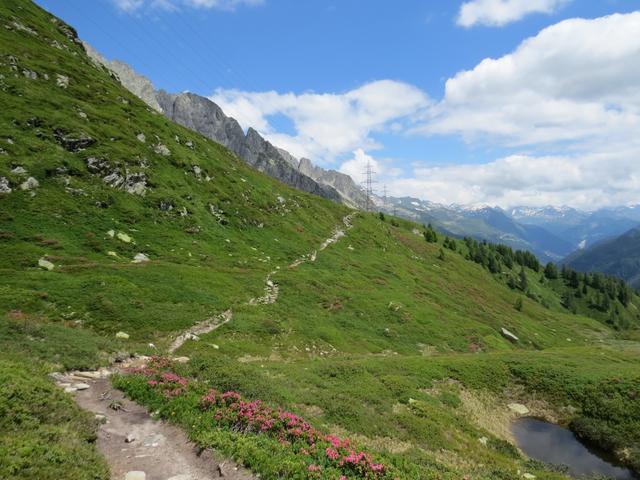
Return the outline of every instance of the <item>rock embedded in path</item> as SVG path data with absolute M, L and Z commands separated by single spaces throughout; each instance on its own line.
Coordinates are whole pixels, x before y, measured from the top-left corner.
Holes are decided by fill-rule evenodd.
M 73 384 L 71 388 L 75 388 L 74 389 L 79 391 L 86 390 L 90 388 L 90 385 L 85 383 L 75 383 L 77 384 Z
M 97 379 L 102 378 L 102 374 L 98 371 L 76 371 L 71 373 L 73 374 L 71 375 L 78 377 L 92 379 Z
M 518 403 L 510 403 L 508 406 L 509 409 L 519 415 L 526 415 L 530 413 L 530 410 L 525 405 Z
M 128 472 L 127 472 L 124 478 L 124 480 L 146 480 L 146 473 L 142 471 L 130 471 Z

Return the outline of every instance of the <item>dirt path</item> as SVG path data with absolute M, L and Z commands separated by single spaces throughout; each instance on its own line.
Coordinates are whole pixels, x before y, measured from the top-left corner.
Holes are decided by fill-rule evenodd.
M 102 423 L 98 430 L 97 447 L 109 463 L 113 480 L 207 480 L 221 478 L 236 480 L 252 480 L 257 478 L 246 470 L 229 461 L 217 456 L 209 450 L 201 451 L 192 444 L 180 428 L 155 419 L 141 406 L 125 398 L 121 392 L 113 388 L 108 378 L 86 379 L 83 383 L 90 387 L 74 393 L 76 402 L 85 410 L 101 416 Z
M 207 480 L 221 478 L 233 480 L 252 480 L 260 478 L 247 470 L 209 450 L 202 451 L 189 441 L 183 431 L 177 427 L 153 418 L 145 408 L 125 398 L 121 391 L 112 388 L 109 377 L 117 368 L 104 368 L 94 372 L 72 372 L 65 374 L 51 374 L 56 384 L 72 395 L 80 407 L 95 414 L 102 422 L 98 431 L 97 447 L 110 465 L 112 480 Z M 233 312 L 229 309 L 193 326 L 176 337 L 169 347 L 168 352 L 173 353 L 189 340 L 198 340 L 199 336 L 213 331 L 232 320 Z M 273 277 L 280 269 L 276 269 L 268 274 L 265 280 L 264 296 L 247 301 L 248 305 L 272 304 L 278 300 L 279 288 Z M 345 235 L 345 229 L 339 227 L 318 249 L 301 257 L 288 267 L 294 268 L 303 263 L 316 260 L 317 252 L 336 242 Z M 351 228 L 352 213 L 342 220 L 346 229 Z
M 179 348 L 188 340 L 199 340 L 199 336 L 212 331 L 229 322 L 233 316 L 233 310 L 229 309 L 222 313 L 210 318 L 193 326 L 188 330 L 177 336 L 170 346 L 168 352 L 173 353 Z M 330 245 L 335 243 L 346 235 L 346 230 L 352 229 L 352 223 L 355 213 L 345 216 L 342 220 L 343 227 L 336 227 L 332 235 L 321 243 L 318 249 L 301 256 L 287 267 L 293 269 L 306 262 L 315 262 L 319 251 L 323 251 Z M 279 292 L 279 288 L 278 283 L 272 279 L 280 270 L 279 266 L 267 275 L 265 280 L 264 295 L 257 298 L 252 298 L 245 303 L 254 306 L 260 305 L 273 304 L 278 300 Z
M 195 325 L 176 337 L 168 349 L 168 353 L 173 353 L 179 348 L 188 340 L 198 340 L 199 336 L 210 332 L 229 322 L 233 317 L 233 313 L 231 309 L 229 309 L 220 314 L 212 317 Z

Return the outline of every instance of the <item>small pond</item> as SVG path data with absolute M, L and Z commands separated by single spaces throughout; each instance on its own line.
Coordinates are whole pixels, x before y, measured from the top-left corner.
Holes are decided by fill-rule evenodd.
M 571 431 L 563 427 L 533 418 L 524 417 L 517 420 L 512 424 L 512 431 L 518 447 L 529 457 L 551 464 L 568 466 L 570 474 L 575 477 L 599 475 L 618 480 L 636 480 L 640 478 L 627 468 L 618 466 L 612 458 L 581 443 Z

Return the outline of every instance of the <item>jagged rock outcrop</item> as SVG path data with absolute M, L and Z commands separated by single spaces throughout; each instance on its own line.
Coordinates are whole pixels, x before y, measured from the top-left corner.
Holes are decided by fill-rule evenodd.
M 192 93 L 170 94 L 164 91 L 159 91 L 156 96 L 158 103 L 166 116 L 180 125 L 195 131 L 225 146 L 249 164 L 266 174 L 275 178 L 292 187 L 336 201 L 342 201 L 341 197 L 335 189 L 318 183 L 306 175 L 302 174 L 279 150 L 266 140 L 254 129 L 249 128 L 246 135 L 236 120 L 226 116 L 220 107 L 209 99 Z
M 267 141 L 256 131 L 252 128 L 248 129 L 243 147 L 239 156 L 259 170 L 295 188 L 333 200 L 337 202 L 341 202 L 342 198 L 336 190 L 329 186 L 320 184 L 309 177 L 301 173 L 286 160 L 279 152 L 277 148 Z
M 281 148 L 277 148 L 278 151 L 287 162 L 297 169 L 298 169 L 299 163 L 299 162 L 298 158 L 297 158 L 287 151 Z M 306 174 L 308 177 L 309 175 L 303 172 L 301 173 Z
M 126 64 L 118 61 L 108 61 L 89 45 L 84 43 L 85 49 L 94 62 L 111 70 L 125 87 L 154 109 L 162 113 L 175 122 L 201 134 L 223 145 L 255 168 L 293 187 L 334 201 L 341 202 L 357 207 L 364 203 L 358 198 L 358 193 L 362 196 L 349 176 L 333 171 L 326 171 L 317 167 L 309 168 L 307 164 L 311 165 L 309 160 L 305 160 L 305 171 L 301 170 L 299 160 L 285 150 L 275 147 L 251 127 L 246 134 L 237 121 L 225 115 L 219 106 L 207 98 L 191 93 L 171 94 L 162 90 L 156 91 L 152 83 L 146 78 L 138 74 Z
M 160 90 L 156 94 L 157 101 L 165 115 L 177 123 L 185 127 L 198 132 L 207 137 L 223 145 L 239 156 L 245 141 L 245 134 L 237 121 L 226 116 L 220 107 L 208 99 L 191 93 L 184 93 L 177 95 Z
M 363 191 L 353 180 L 349 175 L 333 170 L 326 170 L 313 164 L 308 158 L 302 158 L 299 162 L 298 169 L 301 173 L 310 177 L 317 182 L 321 184 L 330 186 L 336 190 L 343 198 L 345 202 L 356 208 L 363 208 L 366 204 L 366 195 Z
M 122 85 L 158 112 L 163 112 L 156 98 L 156 93 L 155 88 L 151 81 L 139 74 L 126 64 L 117 60 L 110 61 L 106 59 L 90 45 L 83 41 L 83 45 L 88 56 L 96 63 L 104 66 L 116 74 Z

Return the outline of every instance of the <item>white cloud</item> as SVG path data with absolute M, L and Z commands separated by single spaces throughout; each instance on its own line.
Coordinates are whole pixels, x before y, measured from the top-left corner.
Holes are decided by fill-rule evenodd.
M 112 0 L 119 9 L 127 13 L 137 11 L 143 8 L 156 8 L 173 11 L 178 10 L 184 7 L 208 9 L 233 10 L 237 7 L 244 5 L 253 6 L 264 4 L 264 0 Z
M 372 133 L 386 131 L 396 124 L 404 122 L 430 104 L 428 97 L 416 87 L 396 81 L 384 80 L 369 83 L 345 93 L 305 93 L 301 94 L 269 92 L 246 92 L 235 90 L 217 90 L 211 98 L 230 116 L 236 118 L 244 128 L 252 126 L 274 144 L 289 151 L 299 157 L 305 156 L 323 163 L 330 163 L 340 156 L 358 149 L 370 150 L 380 147 L 372 138 Z M 295 133 L 277 132 L 269 122 L 269 117 L 279 114 L 285 115 L 293 122 Z
M 640 164 L 640 11 L 629 14 L 618 14 L 590 20 L 582 19 L 566 20 L 543 30 L 536 36 L 526 40 L 512 53 L 497 59 L 485 59 L 471 70 L 461 72 L 447 81 L 443 100 L 431 109 L 416 133 L 430 135 L 460 135 L 469 142 L 503 147 L 515 152 L 528 151 L 526 155 L 514 155 L 481 165 L 462 165 L 416 169 L 414 178 L 394 183 L 398 191 L 410 190 L 437 201 L 465 203 L 493 203 L 505 206 L 516 204 L 566 204 L 591 208 L 603 205 L 639 202 Z
M 366 179 L 366 173 L 368 164 L 374 172 L 378 173 L 380 169 L 380 166 L 376 160 L 371 156 L 367 154 L 362 149 L 358 149 L 353 152 L 353 158 L 344 162 L 340 167 L 339 171 L 348 175 L 358 184 L 362 184 Z
M 400 178 L 389 182 L 390 193 L 402 196 L 410 195 L 440 203 L 448 204 L 452 203 L 465 204 L 483 203 L 505 207 L 517 205 L 543 206 L 548 205 L 567 205 L 587 209 L 598 207 L 638 203 L 640 187 L 640 170 L 637 165 L 637 160 L 640 156 L 640 146 L 612 154 L 598 153 L 569 156 L 543 156 L 513 155 L 485 164 L 467 164 L 432 167 L 416 167 L 411 178 Z
M 459 134 L 470 140 L 490 141 L 509 146 L 537 145 L 567 142 L 582 148 L 593 148 L 594 144 L 633 139 L 640 125 L 640 11 L 629 14 L 618 14 L 591 20 L 579 19 L 566 20 L 543 30 L 536 36 L 526 40 L 511 54 L 495 59 L 485 59 L 473 69 L 461 72 L 446 82 L 444 99 L 430 111 L 425 123 L 416 131 L 428 134 Z
M 475 25 L 498 26 L 502 26 L 519 20 L 530 14 L 537 13 L 543 13 L 550 14 L 571 1 L 572 0 L 472 0 L 462 4 L 457 19 L 457 24 L 464 27 L 471 27 Z
M 338 170 L 350 176 L 356 183 L 363 184 L 366 179 L 366 172 L 369 165 L 376 178 L 383 178 L 388 179 L 393 178 L 397 178 L 403 173 L 400 169 L 393 167 L 394 162 L 389 159 L 377 159 L 366 153 L 363 149 L 359 148 L 353 152 L 353 157 L 341 164 Z
M 115 5 L 120 9 L 127 12 L 131 12 L 140 8 L 144 4 L 145 0 L 114 0 Z
M 496 59 L 486 59 L 470 70 L 461 72 L 447 80 L 443 99 L 435 104 L 417 87 L 402 82 L 387 80 L 372 82 L 344 93 L 311 93 L 245 92 L 237 90 L 219 90 L 210 98 L 245 127 L 253 126 L 273 143 L 299 157 L 305 156 L 324 165 L 346 158 L 338 168 L 360 182 L 368 160 L 395 196 L 411 195 L 443 203 L 488 203 L 502 206 L 564 204 L 585 208 L 640 202 L 640 12 L 592 19 L 570 19 L 549 27 L 524 42 L 510 54 Z M 473 145 L 484 144 L 504 149 L 511 154 L 487 163 L 462 163 L 440 166 L 416 166 L 406 174 L 394 168 L 390 160 L 374 158 L 380 133 L 402 135 L 408 132 L 422 136 L 447 135 L 460 136 Z M 274 127 L 276 115 L 285 117 L 292 122 L 292 131 L 279 131 Z

